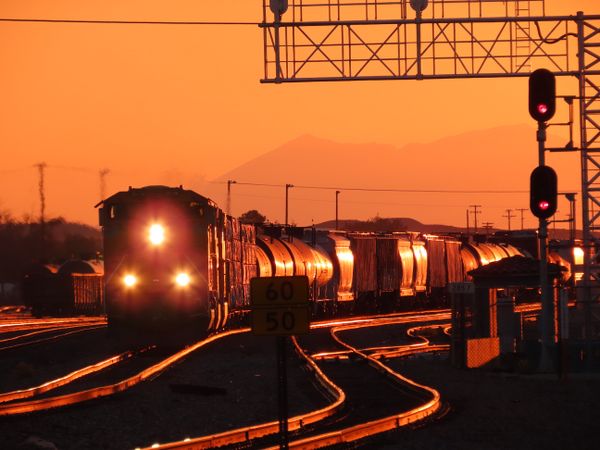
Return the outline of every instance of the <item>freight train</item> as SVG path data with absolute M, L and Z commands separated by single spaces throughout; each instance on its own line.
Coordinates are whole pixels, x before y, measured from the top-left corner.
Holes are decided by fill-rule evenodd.
M 355 311 L 386 308 L 443 305 L 446 284 L 467 279 L 467 272 L 484 264 L 522 253 L 511 245 L 461 243 L 457 238 L 410 233 L 370 233 L 327 231 L 305 228 L 273 226 L 259 227 L 242 223 L 225 213 L 211 200 L 183 187 L 147 186 L 117 193 L 100 203 L 99 215 L 104 241 L 105 301 L 109 326 L 117 329 L 135 325 L 154 328 L 181 326 L 186 321 L 210 331 L 224 328 L 231 320 L 243 320 L 249 309 L 250 298 L 249 285 L 252 277 L 303 275 L 308 277 L 314 314 L 351 313 Z
M 87 261 L 74 259 L 67 261 L 60 265 L 48 264 L 34 264 L 26 270 L 22 284 L 22 294 L 25 305 L 31 308 L 33 316 L 54 315 L 66 316 L 79 315 L 100 315 L 104 313 L 104 273 L 102 261 L 98 260 Z

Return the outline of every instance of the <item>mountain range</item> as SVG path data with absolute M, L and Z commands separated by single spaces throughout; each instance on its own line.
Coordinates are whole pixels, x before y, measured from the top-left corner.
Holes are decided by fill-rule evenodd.
M 539 161 L 534 127 L 525 125 L 515 125 L 471 132 L 422 144 L 411 144 L 400 147 L 376 143 L 348 144 L 306 135 L 299 137 L 240 166 L 216 179 L 207 189 L 207 194 L 225 208 L 227 179 L 236 181 L 231 187 L 231 212 L 236 215 L 255 208 L 275 222 L 285 222 L 285 184 L 294 185 L 288 189 L 288 222 L 305 225 L 335 219 L 336 191 L 340 191 L 338 198 L 338 218 L 368 219 L 376 217 L 411 217 L 422 223 L 436 223 L 467 227 L 467 214 L 472 228 L 476 219 L 480 229 L 486 224 L 495 228 L 508 228 L 509 214 L 513 229 L 521 227 L 521 212 L 524 228 L 533 228 L 538 223 L 528 210 L 529 175 Z M 552 164 L 559 175 L 559 190 L 579 191 L 579 158 L 572 154 L 547 154 L 548 164 Z M 560 200 L 558 217 L 563 219 L 569 209 L 567 202 Z M 560 139 L 552 138 L 549 145 L 560 145 Z M 473 215 L 474 205 L 478 206 L 477 218 Z

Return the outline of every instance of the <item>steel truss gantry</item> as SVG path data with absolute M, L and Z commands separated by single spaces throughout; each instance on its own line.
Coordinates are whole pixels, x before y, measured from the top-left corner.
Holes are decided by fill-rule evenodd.
M 592 287 L 599 287 L 600 267 L 595 264 L 595 246 L 600 243 L 597 233 L 600 226 L 600 15 L 546 16 L 544 0 L 431 0 L 422 12 L 418 12 L 410 6 L 427 4 L 424 0 L 289 0 L 284 14 L 274 15 L 270 7 L 276 0 L 263 0 L 264 66 L 264 83 L 335 81 L 525 77 L 538 68 L 546 68 L 558 76 L 575 76 L 579 82 L 579 98 L 583 233 L 585 253 L 584 261 L 584 304 L 592 301 Z

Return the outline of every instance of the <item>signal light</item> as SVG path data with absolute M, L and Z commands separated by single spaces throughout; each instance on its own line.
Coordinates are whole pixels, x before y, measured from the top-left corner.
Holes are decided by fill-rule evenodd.
M 549 71 L 545 69 L 538 69 L 531 74 L 529 78 L 529 112 L 532 118 L 539 122 L 545 122 L 549 120 L 554 116 L 556 107 L 555 101 L 556 97 L 556 89 L 555 76 Z
M 548 166 L 539 166 L 532 171 L 530 179 L 530 207 L 532 214 L 541 219 L 546 219 L 552 216 L 556 212 L 557 206 L 557 176 L 554 170 Z

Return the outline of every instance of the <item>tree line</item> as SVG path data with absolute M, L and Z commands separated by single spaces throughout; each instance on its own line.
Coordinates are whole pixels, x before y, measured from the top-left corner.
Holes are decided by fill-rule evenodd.
M 100 253 L 102 248 L 100 230 L 87 225 L 67 222 L 64 218 L 60 217 L 49 219 L 43 224 L 37 221 L 33 221 L 26 217 L 22 219 L 16 219 L 3 210 L 0 214 L 0 283 L 19 283 L 28 268 L 37 263 L 50 264 L 59 264 L 71 258 L 92 259 L 97 257 Z
M 102 237 L 99 229 L 83 224 L 68 222 L 63 217 L 57 217 L 46 220 L 44 224 L 27 217 L 16 219 L 6 211 L 0 210 L 0 283 L 18 283 L 33 264 L 60 264 L 67 260 L 76 258 L 89 260 L 99 257 L 102 251 Z M 266 221 L 266 217 L 255 210 L 250 210 L 240 216 L 240 220 L 245 223 L 261 223 Z

